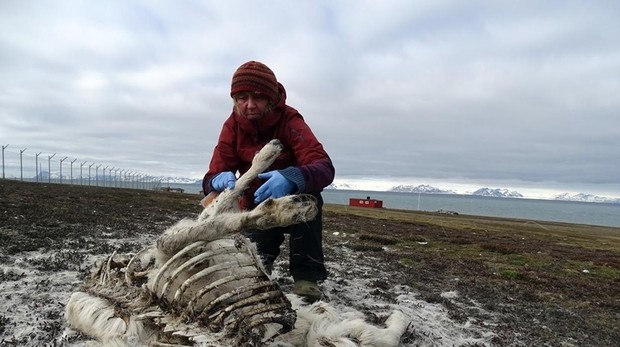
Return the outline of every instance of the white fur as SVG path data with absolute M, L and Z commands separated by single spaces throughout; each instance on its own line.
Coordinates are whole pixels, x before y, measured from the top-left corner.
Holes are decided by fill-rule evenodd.
M 293 308 L 297 313 L 297 319 L 294 330 L 282 336 L 278 340 L 298 346 L 326 346 L 341 347 L 354 346 L 391 347 L 398 346 L 400 339 L 409 325 L 410 319 L 401 310 L 394 310 L 385 322 L 386 328 L 379 328 L 365 321 L 363 315 L 359 312 L 350 312 L 346 314 L 337 311 L 333 306 L 323 301 L 318 301 L 308 305 L 303 299 L 294 294 L 287 294 L 287 298 L 291 301 Z
M 102 342 L 104 346 L 109 347 L 127 347 L 145 344 L 154 339 L 156 331 L 152 330 L 149 323 L 131 316 L 121 318 L 115 310 L 108 300 L 93 296 L 84 292 L 75 292 L 71 296 L 67 305 L 65 314 L 68 322 L 71 326 L 87 335 L 93 337 Z

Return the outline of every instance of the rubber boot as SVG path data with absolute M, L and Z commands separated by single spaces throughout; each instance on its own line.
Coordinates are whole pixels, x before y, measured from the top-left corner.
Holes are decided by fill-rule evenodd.
M 299 280 L 294 283 L 293 289 L 293 293 L 300 296 L 304 298 L 309 302 L 313 302 L 317 301 L 321 299 L 323 295 L 315 281 Z

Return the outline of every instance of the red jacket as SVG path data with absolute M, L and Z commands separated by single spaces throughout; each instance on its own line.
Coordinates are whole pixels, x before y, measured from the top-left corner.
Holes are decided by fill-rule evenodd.
M 298 111 L 286 104 L 286 93 L 284 87 L 279 84 L 281 98 L 279 102 L 270 113 L 258 120 L 251 121 L 233 111 L 229 118 L 225 121 L 212 157 L 208 170 L 203 179 L 203 191 L 206 196 L 211 190 L 210 181 L 216 175 L 225 171 L 244 173 L 248 170 L 255 154 L 267 143 L 273 139 L 279 139 L 284 146 L 283 151 L 268 170 L 279 170 L 287 178 L 296 183 L 299 188 L 298 193 L 317 193 L 330 184 L 334 180 L 335 170 L 330 158 Z M 263 181 L 256 179 L 245 193 L 241 203 L 242 208 L 250 209 L 254 207 L 253 194 Z

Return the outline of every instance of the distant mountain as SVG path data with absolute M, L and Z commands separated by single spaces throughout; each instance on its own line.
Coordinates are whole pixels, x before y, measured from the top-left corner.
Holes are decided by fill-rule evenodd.
M 498 188 L 494 189 L 488 188 L 484 187 L 486 188 L 481 188 L 472 193 L 472 195 L 492 197 L 513 198 L 521 198 L 524 196 L 523 195 L 516 191 L 510 191 L 506 189 L 502 189 Z
M 434 194 L 459 194 L 459 192 L 438 188 L 427 184 L 415 185 L 397 185 L 384 191 L 392 192 Z M 564 193 L 547 198 L 555 200 L 589 202 L 620 203 L 620 199 L 603 197 L 590 194 L 578 193 L 579 194 L 568 193 Z M 522 194 L 518 192 L 500 188 L 489 188 L 485 187 L 477 190 L 472 193 L 460 193 L 463 194 L 468 194 L 480 196 L 510 198 L 523 198 Z M 202 179 L 182 177 L 160 176 L 155 179 L 159 179 L 162 185 L 173 184 L 189 184 L 202 185 Z M 367 190 L 355 185 L 344 182 L 337 183 L 333 183 L 326 187 L 327 190 Z M 39 179 L 48 179 L 48 172 L 42 171 Z M 91 179 L 95 180 L 95 172 L 91 172 Z M 52 179 L 58 179 L 58 176 L 52 173 Z M 103 179 L 102 174 L 99 172 L 99 180 Z M 63 179 L 67 178 L 63 171 Z M 87 178 L 87 172 L 83 175 Z
M 360 190 L 356 187 L 345 183 L 343 184 L 335 184 L 333 183 L 329 185 L 324 189 L 334 189 L 351 190 Z
M 590 194 L 580 193 L 574 194 L 568 193 L 565 193 L 554 196 L 554 200 L 571 201 L 587 202 L 610 203 L 620 203 L 620 199 L 616 199 L 612 198 L 602 197 Z
M 40 180 L 46 180 L 50 179 L 57 180 L 61 177 L 58 173 L 53 173 L 50 175 L 48 171 L 40 171 L 38 175 L 36 174 L 30 178 L 33 180 L 39 179 Z M 69 179 L 70 175 L 70 173 L 66 173 L 63 171 L 62 179 Z M 75 171 L 74 174 L 74 179 L 75 177 L 79 178 L 79 173 L 76 175 Z M 84 175 L 85 178 L 88 175 Z M 93 176 L 94 178 L 94 173 Z
M 202 184 L 202 179 L 189 178 L 183 177 L 167 177 L 162 176 L 157 178 L 160 179 L 162 184 L 170 184 L 168 183 L 175 184 Z
M 390 192 L 416 193 L 433 194 L 455 194 L 456 192 L 449 190 L 445 190 L 428 185 L 420 185 L 416 186 L 410 185 L 399 185 L 393 187 L 388 190 Z

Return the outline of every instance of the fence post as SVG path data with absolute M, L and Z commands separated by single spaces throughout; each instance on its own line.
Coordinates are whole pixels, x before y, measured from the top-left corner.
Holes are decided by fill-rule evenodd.
M 100 186 L 98 184 L 98 171 L 99 167 L 100 167 L 104 164 L 99 164 L 101 165 L 96 166 L 96 186 Z
M 73 173 L 72 175 L 73 169 L 73 164 L 76 160 L 77 162 L 77 158 L 70 162 L 71 165 L 70 166 L 70 183 L 72 186 L 73 182 Z
M 5 148 L 6 148 L 10 145 L 8 144 L 5 146 L 3 144 L 2 149 L 2 178 L 5 179 L 5 169 L 4 152 Z
M 51 183 L 51 160 L 56 154 L 55 152 L 52 156 L 48 156 L 48 183 Z
M 89 178 L 88 184 L 90 187 L 91 183 L 91 167 L 95 164 L 94 162 L 90 165 L 89 166 L 89 174 L 88 176 Z
M 60 160 L 60 164 L 59 167 L 60 165 L 59 178 L 59 183 L 62 184 L 62 166 L 63 162 L 69 157 L 66 157 Z
M 24 150 L 20 150 L 20 181 L 23 181 L 23 169 L 22 154 L 28 149 L 26 148 L 22 149 Z
M 40 152 L 35 155 L 35 172 L 36 182 L 39 182 L 40 167 L 39 166 L 38 159 L 39 155 L 43 152 Z

